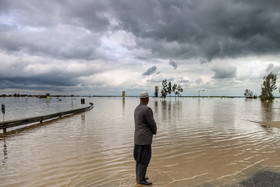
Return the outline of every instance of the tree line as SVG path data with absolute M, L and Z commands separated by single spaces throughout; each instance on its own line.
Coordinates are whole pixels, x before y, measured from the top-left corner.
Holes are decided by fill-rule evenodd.
M 263 82 L 261 86 L 261 95 L 259 96 L 262 101 L 271 101 L 274 99 L 273 92 L 274 91 L 277 89 L 276 83 L 277 79 L 277 75 L 271 72 L 267 75 L 263 77 Z M 165 78 L 162 82 L 162 88 L 160 92 L 161 93 L 161 97 L 165 99 L 167 95 L 171 96 L 172 93 L 174 93 L 176 98 L 176 96 L 180 96 L 183 91 L 183 89 L 180 84 L 172 84 L 172 82 L 167 82 L 167 80 Z M 251 89 L 246 89 L 244 95 L 247 98 L 257 98 L 258 96 L 253 94 L 253 91 L 249 90 Z M 155 97 L 159 97 L 159 87 L 157 86 L 155 86 L 155 91 L 154 93 Z
M 172 93 L 174 93 L 176 98 L 176 96 L 180 96 L 183 91 L 183 89 L 180 84 L 176 84 L 176 83 L 172 85 L 172 81 L 168 82 L 167 81 L 165 78 L 162 82 L 161 97 L 165 99 L 167 95 L 171 96 Z M 156 98 L 157 97 L 159 96 L 159 87 L 157 86 L 155 86 L 155 90 L 154 94 Z

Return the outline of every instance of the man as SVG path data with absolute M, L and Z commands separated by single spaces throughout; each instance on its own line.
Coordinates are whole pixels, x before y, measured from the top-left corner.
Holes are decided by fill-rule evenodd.
M 148 179 L 146 176 L 147 167 L 148 167 L 151 157 L 151 147 L 153 136 L 153 135 L 157 133 L 157 127 L 155 121 L 153 117 L 153 112 L 150 107 L 147 106 L 149 102 L 149 97 L 148 92 L 142 92 L 140 95 L 140 103 L 136 108 L 134 112 L 135 127 L 134 140 L 134 158 L 136 162 L 136 180 L 138 184 L 145 185 L 152 185 L 152 183 L 147 181 Z

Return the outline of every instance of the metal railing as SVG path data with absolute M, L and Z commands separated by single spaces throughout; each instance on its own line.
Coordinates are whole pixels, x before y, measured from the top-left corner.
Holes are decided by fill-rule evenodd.
M 70 115 L 77 113 L 86 112 L 84 111 L 91 110 L 93 107 L 93 103 L 90 103 L 90 106 L 82 108 L 70 110 L 68 111 L 59 112 L 57 113 L 40 116 L 33 117 L 16 120 L 12 120 L 8 121 L 0 122 L 0 129 L 3 129 L 3 133 L 6 133 L 7 128 L 15 127 L 29 124 L 38 122 L 42 123 L 44 121 L 53 119 L 58 118 L 65 116 Z

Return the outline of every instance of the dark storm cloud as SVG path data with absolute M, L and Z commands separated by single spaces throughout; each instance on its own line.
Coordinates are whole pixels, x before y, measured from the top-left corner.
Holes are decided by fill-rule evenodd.
M 190 58 L 195 57 L 204 58 L 210 60 L 214 58 L 225 57 L 245 56 L 252 54 L 266 54 L 279 52 L 280 46 L 280 3 L 276 0 L 269 0 L 265 1 L 259 0 L 251 1 L 231 0 L 227 1 L 221 0 L 177 0 L 171 1 L 151 0 L 147 1 L 137 0 L 134 1 L 126 0 L 121 1 L 99 0 L 92 1 L 88 0 L 77 1 L 71 0 L 60 1 L 62 0 L 39 1 L 35 0 L 19 1 L 12 0 L 8 1 L 1 1 L 0 16 L 5 16 L 11 18 L 10 22 L 4 24 L 0 22 L 0 31 L 4 32 L 13 27 L 16 32 L 9 33 L 10 37 L 5 34 L 1 34 L 1 48 L 7 50 L 19 50 L 26 49 L 34 53 L 54 55 L 55 57 L 68 58 L 82 58 L 89 59 L 104 58 L 100 51 L 95 51 L 99 44 L 99 38 L 105 32 L 112 30 L 123 30 L 134 35 L 136 44 L 135 48 L 142 48 L 150 50 L 155 57 L 168 58 Z M 65 50 L 67 51 L 59 50 L 59 46 L 68 46 L 67 43 L 72 37 L 58 41 L 57 46 L 53 45 L 39 45 L 35 42 L 41 43 L 45 41 L 43 37 L 36 37 L 32 32 L 26 35 L 23 34 L 17 30 L 25 27 L 38 28 L 55 28 L 59 25 L 65 25 L 70 26 L 61 33 L 68 32 L 73 27 L 78 27 L 83 28 L 92 33 L 100 35 L 92 40 L 72 42 L 72 48 Z M 56 33 L 38 32 L 42 36 L 46 34 L 56 39 Z M 25 38 L 34 38 L 35 36 L 36 42 L 33 40 Z M 85 48 L 80 50 L 81 45 Z M 78 31 L 75 36 L 79 36 Z M 17 42 L 13 41 L 15 37 Z M 6 41 L 3 41 L 5 36 Z
M 0 89 L 4 89 L 8 88 L 11 89 L 27 90 L 32 91 L 43 91 L 47 92 L 54 91 L 62 92 L 68 89 L 72 87 L 60 85 L 56 86 L 43 84 L 30 84 L 30 82 L 24 84 L 24 86 L 22 82 L 0 81 L 0 82 Z M 17 91 L 20 92 L 22 91 Z M 26 92 L 28 91 L 24 91 Z
M 80 83 L 79 82 L 75 76 L 71 75 L 64 74 L 58 73 L 48 73 L 44 74 L 36 75 L 25 76 L 21 75 L 15 76 L 0 76 L 0 80 L 1 86 L 5 86 L 9 85 L 10 87 L 8 88 L 12 88 L 16 87 L 21 84 L 21 86 L 28 87 L 39 86 L 39 87 L 43 85 L 56 87 L 57 86 L 76 86 Z
M 97 32 L 101 32 L 105 31 L 109 28 L 110 24 L 110 22 L 108 16 L 109 13 L 107 9 L 108 8 L 108 4 L 104 1 L 101 0 L 97 1 L 85 0 L 87 1 L 79 1 L 71 0 L 73 1 L 68 1 L 64 4 L 63 2 L 62 5 L 63 7 L 66 4 L 64 19 L 65 20 L 70 17 L 69 23 L 72 24 L 76 24 L 79 26 L 81 26 L 93 31 Z
M 0 35 L 0 48 L 5 51 L 12 52 L 21 52 L 37 56 L 47 56 L 58 59 L 80 59 L 91 60 L 99 58 L 101 55 L 96 48 L 99 44 L 99 42 L 95 36 L 90 34 L 83 34 L 83 33 L 79 36 L 73 33 L 67 33 L 51 32 L 44 31 L 35 34 L 25 33 L 27 34 L 17 33 L 4 33 Z M 90 40 L 95 43 L 88 43 L 88 40 Z
M 139 56 L 137 56 L 136 59 L 141 60 L 145 60 L 146 61 L 151 60 L 147 57 Z
M 80 29 L 68 27 L 63 27 L 60 29 L 64 29 L 67 31 L 53 30 L 42 30 L 30 32 L 4 32 L 0 34 L 0 49 L 3 51 L 11 52 L 15 53 L 20 52 L 36 56 L 45 56 L 51 57 L 57 59 L 75 59 L 92 60 L 102 58 L 106 59 L 106 55 L 102 54 L 99 48 L 100 44 L 99 37 L 97 34 L 88 33 L 84 32 Z
M 25 58 L 24 56 L 20 56 L 16 58 L 9 62 L 3 59 L 10 57 L 8 56 L 1 55 L 0 59 L 2 59 L 1 63 L 0 76 L 0 89 L 9 88 L 17 88 L 32 89 L 37 87 L 40 88 L 48 88 L 54 91 L 58 87 L 61 89 L 67 87 L 76 87 L 82 85 L 84 82 L 85 78 L 112 69 L 112 67 L 110 67 L 104 63 L 103 65 L 97 65 L 91 64 L 87 62 L 66 62 L 62 61 L 48 62 L 52 59 L 36 58 L 30 59 L 30 61 L 37 61 L 32 63 L 27 61 L 30 58 Z
M 161 55 L 165 56 L 166 53 L 173 57 L 203 57 L 210 60 L 216 57 L 226 57 L 241 56 L 253 54 L 260 54 L 275 53 L 279 52 L 280 46 L 280 16 L 279 12 L 280 4 L 277 0 L 260 1 L 262 0 L 251 1 L 247 0 L 243 1 L 233 0 L 228 1 L 220 0 L 199 0 L 187 1 L 183 0 L 169 1 L 133 1 L 125 0 L 115 2 L 113 6 L 117 10 L 115 14 L 119 21 L 122 28 L 132 33 L 140 39 L 137 44 L 145 48 L 149 48 L 157 55 Z M 175 46 L 166 47 L 167 44 L 173 43 Z
M 106 11 L 106 4 L 101 1 L 62 1 L 58 0 L 42 1 L 31 0 L 23 1 L 1 1 L 1 7 L 7 7 L 5 8 L 0 8 L 0 50 L 14 53 L 21 52 L 37 56 L 48 56 L 59 59 L 82 59 L 87 60 L 102 59 L 106 59 L 106 54 L 100 51 L 100 38 L 104 31 L 108 31 L 108 27 L 110 26 Z
M 150 75 L 156 72 L 157 67 L 155 66 L 149 68 L 141 75 L 146 75 L 144 76 L 149 75 Z
M 74 25 L 87 28 L 88 29 L 96 32 L 97 31 L 101 32 L 107 30 L 107 28 L 110 24 L 107 15 L 108 9 L 107 11 L 108 4 L 107 6 L 106 0 L 98 0 L 94 1 L 88 0 L 83 0 L 79 1 L 73 0 L 50 0 L 46 1 L 28 0 L 23 1 L 11 0 L 2 0 L 0 3 L 0 7 L 1 15 L 8 15 L 17 22 L 17 26 L 43 27 L 48 27 L 55 26 L 59 24 Z
M 170 59 L 170 60 L 169 64 L 175 69 L 177 69 L 177 65 L 178 66 L 175 62 Z
M 35 76 L 24 77 L 20 76 L 18 77 L 14 77 L 8 78 L 10 77 L 4 77 L 3 79 L 10 82 L 17 83 L 22 83 L 28 85 L 28 84 L 33 85 L 41 85 L 60 86 L 75 86 L 79 83 L 78 82 L 74 77 L 63 75 L 45 74 L 43 75 L 42 74 Z

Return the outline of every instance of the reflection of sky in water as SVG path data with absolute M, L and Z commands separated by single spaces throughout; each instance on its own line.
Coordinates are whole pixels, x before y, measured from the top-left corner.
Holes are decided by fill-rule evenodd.
M 277 99 L 273 104 L 263 104 L 258 100 L 207 98 L 168 98 L 164 101 L 151 98 L 149 105 L 153 110 L 155 119 L 158 125 L 158 134 L 154 137 L 153 148 L 153 157 L 147 173 L 156 186 L 219 186 L 236 184 L 247 177 L 264 168 L 280 171 L 280 128 L 265 128 L 251 121 L 280 121 Z M 23 131 L 5 137 L 0 137 L 2 153 L 0 157 L 2 166 L 0 170 L 0 184 L 9 186 L 23 184 L 27 186 L 37 185 L 48 186 L 55 184 L 61 186 L 126 186 L 131 186 L 135 185 L 134 167 L 135 163 L 132 156 L 134 125 L 133 112 L 139 101 L 135 98 L 87 98 L 87 102 L 94 102 L 94 107 L 91 111 L 58 120 L 39 127 Z M 19 111 L 26 112 L 20 106 L 33 106 L 40 111 L 44 111 L 41 107 L 46 107 L 46 110 L 71 108 L 71 105 L 80 106 L 79 98 L 72 103 L 67 97 L 61 102 L 52 99 L 49 103 L 38 99 L 29 99 L 25 102 L 24 98 L 7 98 L 12 100 L 10 105 L 19 104 L 15 108 Z

